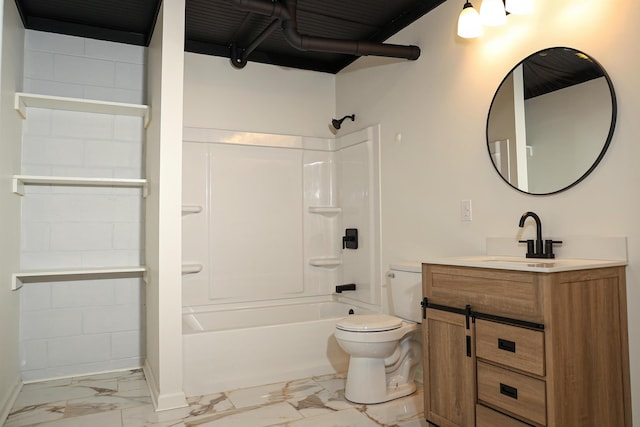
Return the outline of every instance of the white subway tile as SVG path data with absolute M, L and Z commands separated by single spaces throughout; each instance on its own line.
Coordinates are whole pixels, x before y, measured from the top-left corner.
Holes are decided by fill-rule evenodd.
M 115 86 L 118 88 L 134 90 L 140 90 L 144 88 L 145 74 L 144 65 L 118 62 L 115 69 L 116 75 Z
M 86 334 L 91 334 L 128 331 L 138 331 L 141 327 L 141 307 L 136 305 L 130 306 L 117 306 L 94 308 L 84 310 L 83 317 L 83 332 Z
M 52 80 L 63 82 L 80 84 L 85 85 L 92 85 L 104 87 L 113 87 L 115 84 L 115 63 L 111 61 L 100 60 L 96 59 L 73 56 L 58 54 L 54 54 L 53 67 L 54 76 Z
M 113 168 L 113 178 L 136 179 L 140 179 L 142 176 L 142 172 L 140 167 L 134 168 L 123 168 L 119 167 L 117 168 Z M 129 191 L 127 194 L 134 196 L 142 194 L 139 189 L 135 191 Z M 133 188 L 128 190 L 134 190 Z
M 82 165 L 84 145 L 82 139 L 64 138 L 58 138 L 46 136 L 24 134 L 23 137 L 23 143 L 22 148 L 23 162 L 27 164 L 44 164 L 52 166 L 59 165 Z
M 25 49 L 56 53 L 61 53 L 80 56 L 84 54 L 84 38 L 47 32 L 44 32 L 32 30 L 25 30 Z
M 43 80 L 24 78 L 24 92 L 33 93 L 44 95 L 59 96 L 77 98 L 82 98 L 84 95 L 84 89 L 82 85 L 70 83 L 64 83 L 46 80 Z
M 21 173 L 27 175 L 43 175 L 45 176 L 53 174 L 51 166 L 46 165 L 34 165 L 22 163 Z M 26 186 L 24 191 L 28 191 L 31 189 L 38 188 L 33 186 Z
M 132 331 L 126 332 L 113 333 L 112 336 L 111 359 L 118 359 L 136 357 L 140 357 L 144 352 L 145 344 L 143 340 L 143 337 L 140 331 Z
M 54 176 L 86 177 L 101 178 L 109 178 L 113 176 L 113 168 L 101 168 L 78 166 L 55 166 L 51 169 Z M 63 192 L 70 193 L 70 192 L 66 190 L 73 189 L 78 190 L 80 187 L 66 187 Z M 87 187 L 82 190 L 92 189 L 95 190 L 104 190 L 104 188 L 91 187 Z M 86 194 L 86 191 L 78 191 L 74 194 Z M 107 194 L 96 191 L 94 194 Z M 60 192 L 60 190 L 56 188 L 56 192 Z
M 71 251 L 94 250 L 101 250 L 110 249 L 112 244 L 113 229 L 113 225 L 108 223 L 53 223 L 51 227 L 50 248 L 55 251 Z
M 143 121 L 141 117 L 125 116 L 120 115 L 115 117 L 114 130 L 114 139 L 121 141 L 129 141 L 141 144 L 144 140 L 145 133 L 143 125 Z
M 53 367 L 58 366 L 66 366 L 78 364 L 99 362 L 108 360 L 111 353 L 111 347 L 110 336 L 106 334 L 98 335 L 85 335 L 54 339 L 50 340 L 48 344 L 49 358 L 49 365 Z
M 67 137 L 102 139 L 110 139 L 113 137 L 114 123 L 114 116 L 105 114 L 73 112 L 56 110 L 52 112 L 52 135 L 56 136 Z
M 82 253 L 65 252 L 63 253 L 47 251 L 45 252 L 30 252 L 22 251 L 20 259 L 21 268 L 25 270 L 37 270 L 60 269 L 82 268 Z
M 144 290 L 144 284 L 140 278 L 125 278 L 114 281 L 116 299 L 115 303 L 119 305 L 136 305 L 140 306 L 143 305 L 142 297 Z
M 135 250 L 122 250 L 118 251 L 87 251 L 82 253 L 82 264 L 85 268 L 96 267 L 106 267 L 139 266 L 141 263 L 141 256 L 139 251 Z
M 93 99 L 106 101 L 139 104 L 144 104 L 144 96 L 143 89 L 135 90 L 116 88 L 111 88 L 95 86 L 86 86 L 83 92 L 83 96 L 88 99 Z
M 112 247 L 115 249 L 123 249 L 136 250 L 141 248 L 142 233 L 141 228 L 141 222 L 127 222 L 125 223 L 115 223 L 113 230 L 113 242 Z
M 36 311 L 21 313 L 20 320 L 20 337 L 21 341 L 78 335 L 82 333 L 82 312 L 75 310 L 45 310 L 41 311 Z
M 22 222 L 21 231 L 21 250 L 28 251 L 45 251 L 49 249 L 50 233 L 50 227 L 49 223 L 28 223 Z
M 119 61 L 140 64 L 144 64 L 145 54 L 145 48 L 142 46 L 138 46 L 100 40 L 86 39 L 85 44 L 85 56 L 95 58 L 115 61 Z
M 141 221 L 142 200 L 136 195 L 139 190 L 121 189 L 106 189 L 100 189 L 111 194 L 105 193 L 97 195 L 77 194 L 36 194 L 32 197 L 23 199 L 23 221 L 30 222 L 120 222 Z M 126 195 L 119 195 L 124 192 L 128 193 L 133 192 L 134 196 Z
M 29 107 L 27 114 L 27 119 L 23 123 L 23 134 L 34 135 L 49 135 L 51 131 L 51 109 L 35 108 Z
M 30 311 L 35 311 L 47 309 L 51 307 L 51 285 L 48 283 L 31 283 L 22 288 L 20 291 L 20 310 L 25 312 Z
M 25 53 L 24 62 L 24 76 L 25 78 L 54 81 L 54 54 L 45 52 L 27 50 Z
M 141 167 L 142 159 L 141 146 L 135 144 L 124 142 L 118 142 L 103 140 L 89 140 L 85 142 L 85 154 L 84 165 L 90 167 L 116 167 L 120 166 L 127 167 Z
M 47 340 L 39 340 L 35 341 L 24 341 L 20 343 L 20 368 L 23 370 L 29 370 L 46 368 L 48 359 L 47 344 Z
M 60 282 L 53 286 L 51 292 L 51 303 L 54 308 L 72 307 L 105 306 L 114 304 L 115 300 L 115 290 L 113 285 L 109 279 L 103 280 L 76 280 L 69 282 Z

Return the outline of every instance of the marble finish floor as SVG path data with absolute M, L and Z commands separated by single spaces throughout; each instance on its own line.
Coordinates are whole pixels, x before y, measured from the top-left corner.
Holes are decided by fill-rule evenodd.
M 4 426 L 9 427 L 39 426 L 46 427 L 228 427 L 427 427 L 423 414 L 423 397 L 421 387 L 413 395 L 376 405 L 364 405 L 351 403 L 344 398 L 345 378 L 341 375 L 321 376 L 189 398 L 188 407 L 160 412 L 154 411 L 142 371 L 135 370 L 27 384 L 23 387 Z

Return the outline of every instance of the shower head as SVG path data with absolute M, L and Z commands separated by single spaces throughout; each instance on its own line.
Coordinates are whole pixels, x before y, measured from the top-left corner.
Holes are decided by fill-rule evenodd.
M 355 114 L 351 114 L 353 115 L 349 115 L 345 116 L 338 120 L 339 119 L 332 119 L 332 126 L 337 130 L 341 128 L 341 125 L 344 120 L 348 118 L 352 120 L 353 121 L 355 121 Z

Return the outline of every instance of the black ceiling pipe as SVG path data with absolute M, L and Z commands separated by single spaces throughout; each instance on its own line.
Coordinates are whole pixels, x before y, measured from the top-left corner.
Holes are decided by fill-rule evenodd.
M 284 37 L 291 46 L 299 50 L 346 54 L 358 56 L 365 56 L 370 55 L 377 56 L 401 58 L 412 60 L 418 59 L 420 55 L 420 49 L 416 46 L 408 46 L 378 43 L 366 41 L 357 41 L 308 36 L 301 34 L 297 31 L 297 19 L 296 14 L 297 0 L 288 0 L 284 3 L 274 2 L 267 0 L 231 0 L 239 9 L 281 19 Z

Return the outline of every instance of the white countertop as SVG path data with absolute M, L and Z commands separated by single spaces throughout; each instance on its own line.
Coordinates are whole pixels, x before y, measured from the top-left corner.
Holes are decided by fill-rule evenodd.
M 448 257 L 446 258 L 435 258 L 422 261 L 425 263 L 458 266 L 486 268 L 549 273 L 566 271 L 621 266 L 627 265 L 627 260 L 582 259 L 560 258 L 549 259 L 539 258 L 530 258 L 507 256 L 479 255 L 481 256 Z

